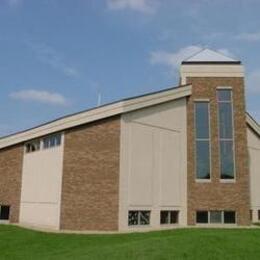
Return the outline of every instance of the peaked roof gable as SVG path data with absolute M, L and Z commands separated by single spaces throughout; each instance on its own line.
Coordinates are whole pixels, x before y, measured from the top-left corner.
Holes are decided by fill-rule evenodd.
M 223 54 L 219 52 L 214 51 L 209 49 L 204 49 L 202 50 L 188 58 L 183 61 L 182 64 L 186 64 L 203 63 L 223 63 L 238 64 L 242 63 L 238 60 L 236 60 Z

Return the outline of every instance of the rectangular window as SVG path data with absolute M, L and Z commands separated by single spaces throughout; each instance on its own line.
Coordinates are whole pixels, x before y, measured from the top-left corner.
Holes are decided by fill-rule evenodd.
M 236 222 L 236 215 L 235 211 L 224 211 L 224 223 L 227 224 L 235 224 Z
M 209 111 L 209 103 L 207 102 L 195 102 L 195 112 L 196 146 L 196 178 L 199 179 L 210 179 L 210 167 L 211 169 L 210 162 L 210 134 Z
M 179 211 L 161 211 L 160 214 L 160 223 L 163 224 L 177 224 L 178 222 Z
M 258 219 L 260 222 L 260 210 L 258 210 Z
M 138 225 L 149 225 L 150 223 L 150 211 L 129 211 L 128 214 L 128 224 L 129 226 Z
M 54 135 L 48 136 L 44 138 L 43 139 L 43 148 L 46 149 L 51 148 L 57 146 L 59 146 L 61 143 L 61 134 L 56 134 Z
M 34 152 L 40 150 L 40 140 L 32 140 L 34 141 L 27 142 L 25 145 L 25 149 L 26 153 L 29 153 Z
M 236 212 L 234 211 L 222 211 L 215 210 L 211 211 L 197 211 L 196 214 L 196 223 L 199 224 L 235 224 L 236 222 Z
M 208 217 L 208 211 L 197 211 L 196 214 L 196 222 L 201 224 L 205 224 L 209 222 Z
M 232 95 L 232 91 L 227 89 L 217 90 L 218 109 L 219 127 L 219 132 L 220 154 L 220 161 L 221 179 L 234 179 L 235 172 L 234 157 L 234 147 L 233 124 L 233 108 Z
M 221 224 L 222 222 L 222 212 L 220 211 L 210 211 L 210 223 L 215 224 Z
M 9 220 L 10 206 L 5 205 L 1 205 L 0 208 L 0 220 Z

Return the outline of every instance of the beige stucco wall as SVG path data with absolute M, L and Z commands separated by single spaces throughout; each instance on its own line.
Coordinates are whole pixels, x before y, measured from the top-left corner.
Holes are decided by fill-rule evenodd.
M 160 210 L 180 210 L 180 225 L 186 225 L 186 214 L 187 210 L 186 205 L 186 182 L 187 178 L 186 147 L 186 99 L 184 98 L 123 115 L 121 120 L 120 187 L 119 230 L 129 230 L 128 223 L 128 210 L 151 210 L 151 222 L 149 227 L 137 227 L 138 229 L 145 228 L 150 228 L 155 229 L 161 227 L 160 222 Z
M 60 210 L 61 190 L 62 176 L 63 154 L 63 137 L 62 139 L 62 145 L 52 148 L 31 153 L 24 153 L 22 176 L 22 190 L 21 195 L 20 218 L 20 223 L 28 225 L 59 229 L 60 217 Z
M 226 77 L 230 78 L 235 77 L 244 77 L 244 66 L 242 65 L 236 65 L 238 64 L 233 65 L 229 64 L 230 65 L 217 64 L 213 65 L 203 64 L 200 65 L 196 64 L 183 64 L 185 65 L 181 65 L 180 70 L 181 80 L 181 84 L 187 84 L 187 78 L 206 77 Z
M 260 210 L 260 139 L 255 132 L 254 132 L 248 127 L 247 131 L 248 141 L 249 158 L 250 176 L 250 182 L 251 208 L 253 211 L 253 222 L 257 222 L 258 220 L 258 216 L 257 211 Z

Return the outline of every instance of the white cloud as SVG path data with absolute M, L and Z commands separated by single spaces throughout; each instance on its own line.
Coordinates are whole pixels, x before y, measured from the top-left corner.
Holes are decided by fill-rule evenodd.
M 247 79 L 247 86 L 246 90 L 249 92 L 247 93 L 258 94 L 260 95 L 260 69 L 256 69 L 248 74 Z
M 234 54 L 229 51 L 228 49 L 222 48 L 223 49 L 218 49 L 217 52 L 221 53 L 226 56 L 232 58 L 236 58 Z
M 238 35 L 235 36 L 235 39 L 240 40 L 251 42 L 255 42 L 260 41 L 260 32 L 256 32 L 252 33 L 242 33 Z
M 156 51 L 152 52 L 150 55 L 150 60 L 151 64 L 160 64 L 169 66 L 172 69 L 177 70 L 179 67 L 182 61 L 203 49 L 202 48 L 202 47 L 194 45 L 193 45 L 182 48 L 176 52 Z
M 45 44 L 41 43 L 37 43 L 30 41 L 25 41 L 26 45 L 32 49 L 35 54 L 37 59 L 43 63 L 47 64 L 48 65 L 52 68 L 56 70 L 60 71 L 64 74 L 69 77 L 77 77 L 79 76 L 79 72 L 76 68 L 65 63 L 60 53 L 59 53 L 53 48 Z
M 13 99 L 25 101 L 29 101 L 38 102 L 51 105 L 58 105 L 63 106 L 68 104 L 68 102 L 66 98 L 60 94 L 58 93 L 54 93 L 43 90 L 26 89 L 28 90 L 23 90 L 15 92 L 10 93 L 9 96 L 9 97 Z
M 154 0 L 107 0 L 107 4 L 109 9 L 114 10 L 118 10 L 129 9 L 135 11 L 146 13 L 153 13 L 155 12 L 158 5 L 158 2 Z
M 190 57 L 203 49 L 201 46 L 196 45 L 192 45 L 180 49 L 176 52 L 156 51 L 152 52 L 150 55 L 150 60 L 151 64 L 160 64 L 168 66 L 172 71 L 173 73 L 177 71 L 182 61 Z M 216 51 L 230 57 L 234 57 L 234 55 L 227 49 L 218 49 Z

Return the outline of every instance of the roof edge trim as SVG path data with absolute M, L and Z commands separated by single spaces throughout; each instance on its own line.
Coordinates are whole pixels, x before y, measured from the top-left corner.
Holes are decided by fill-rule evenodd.
M 195 64 L 199 65 L 201 64 L 212 65 L 219 64 L 219 65 L 223 64 L 224 65 L 240 65 L 243 63 L 240 61 L 182 61 L 181 65 L 197 65 Z
M 247 123 L 255 133 L 257 133 L 260 138 L 260 126 L 254 118 L 247 112 L 246 115 L 246 121 Z
M 186 97 L 191 95 L 191 84 L 181 86 L 155 92 L 144 95 L 126 99 L 113 103 L 99 107 L 61 118 L 39 126 L 31 129 L 4 137 L 0 139 L 0 149 L 4 148 L 21 143 L 50 134 L 92 122 L 110 117 L 129 112 L 162 103 L 169 101 Z

